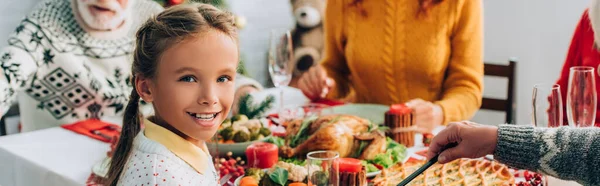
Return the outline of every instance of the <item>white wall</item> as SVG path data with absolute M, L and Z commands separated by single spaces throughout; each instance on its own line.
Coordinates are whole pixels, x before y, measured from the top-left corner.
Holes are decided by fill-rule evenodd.
M 268 78 L 268 72 L 266 62 L 270 30 L 277 28 L 287 28 L 292 29 L 294 25 L 294 20 L 291 13 L 290 0 L 228 0 L 229 9 L 236 14 L 246 17 L 247 21 L 246 27 L 240 31 L 241 51 L 245 60 L 245 64 L 250 76 L 256 79 L 263 84 L 272 84 Z
M 40 0 L 0 0 L 0 47 L 8 45 L 7 41 L 9 34 L 13 32 L 19 23 L 31 10 Z
M 575 27 L 582 13 L 588 4 L 590 0 L 484 0 L 485 45 L 485 61 L 505 62 L 511 57 L 517 57 L 519 61 L 517 65 L 516 97 L 517 105 L 517 123 L 530 123 L 531 99 L 533 85 L 537 83 L 554 83 L 557 79 L 565 59 L 568 47 Z M 484 96 L 505 98 L 506 81 L 489 78 L 485 78 Z M 485 123 L 496 124 L 504 122 L 504 114 L 499 114 L 487 111 L 480 111 L 473 120 Z
M 566 54 L 567 49 L 575 26 L 589 0 L 484 0 L 485 40 L 485 61 L 505 62 L 511 57 L 518 57 L 519 61 L 517 73 L 517 123 L 529 123 L 531 89 L 535 83 L 556 81 Z M 229 0 L 230 7 L 234 13 L 245 16 L 248 21 L 246 28 L 240 32 L 241 46 L 250 75 L 264 84 L 267 84 L 266 52 L 270 28 L 291 28 L 293 24 L 293 19 L 290 12 L 289 0 Z M 38 0 L 1 0 L 3 5 L 0 9 L 0 46 L 6 45 L 6 39 L 21 19 Z M 505 81 L 496 79 L 486 78 L 485 95 L 504 98 Z M 484 123 L 496 124 L 504 121 L 502 114 L 480 111 L 473 120 Z

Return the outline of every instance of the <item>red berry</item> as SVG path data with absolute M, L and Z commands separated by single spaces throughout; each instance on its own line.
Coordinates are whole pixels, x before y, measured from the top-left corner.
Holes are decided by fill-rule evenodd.
M 228 174 L 231 172 L 228 170 L 223 170 L 220 172 L 224 175 Z
M 243 172 L 244 170 L 244 168 L 242 167 L 237 167 L 237 168 L 239 172 Z
M 234 172 L 233 174 L 234 175 L 232 176 L 236 178 L 240 176 L 240 173 L 236 172 Z
M 531 181 L 532 177 L 530 174 L 524 174 L 524 176 L 526 180 L 527 181 Z
M 234 159 L 231 159 L 227 161 L 231 164 L 229 165 L 236 165 L 237 163 L 238 162 Z

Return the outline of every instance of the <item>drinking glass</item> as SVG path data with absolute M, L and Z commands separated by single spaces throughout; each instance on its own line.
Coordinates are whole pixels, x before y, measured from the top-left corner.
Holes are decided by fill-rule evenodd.
M 270 40 L 268 60 L 268 67 L 271 78 L 273 83 L 275 87 L 280 88 L 280 111 L 283 106 L 283 87 L 288 86 L 292 78 L 292 69 L 290 64 L 292 61 L 293 56 L 293 52 L 291 34 L 289 30 L 282 30 L 276 29 L 271 31 Z
M 308 185 L 321 186 L 339 186 L 339 168 L 338 163 L 339 153 L 335 151 L 315 151 L 307 153 L 308 177 Z
M 570 68 L 569 81 L 567 92 L 567 113 L 569 124 L 570 126 L 579 127 L 586 127 L 593 126 L 595 122 L 597 101 L 597 94 L 596 92 L 594 68 L 590 67 L 577 66 Z
M 559 127 L 563 125 L 563 110 L 561 93 L 560 86 L 556 84 L 536 84 L 533 89 L 532 102 L 532 121 L 535 126 L 540 127 L 546 127 L 550 128 Z

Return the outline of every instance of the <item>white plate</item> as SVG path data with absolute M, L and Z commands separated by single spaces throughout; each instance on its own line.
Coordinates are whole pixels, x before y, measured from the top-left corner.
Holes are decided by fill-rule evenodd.
M 109 169 L 109 165 L 111 158 L 107 157 L 101 161 L 97 162 L 92 168 L 92 172 L 96 175 L 101 177 L 106 178 Z
M 380 169 L 379 171 L 371 172 L 366 174 L 367 179 L 368 178 L 371 178 L 376 176 L 380 174 L 381 174 L 382 171 Z
M 241 176 L 237 178 L 234 182 L 234 186 L 239 186 L 239 185 L 241 181 L 241 179 L 245 176 Z

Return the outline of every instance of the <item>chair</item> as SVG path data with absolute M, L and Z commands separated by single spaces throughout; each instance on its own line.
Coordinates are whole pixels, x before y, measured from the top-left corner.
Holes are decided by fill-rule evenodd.
M 506 113 L 505 120 L 506 123 L 510 123 L 514 122 L 516 117 L 515 114 L 516 107 L 514 99 L 515 93 L 515 82 L 514 82 L 516 74 L 516 60 L 510 59 L 508 65 L 484 64 L 484 76 L 490 76 L 503 77 L 508 79 L 507 98 L 503 100 L 504 99 L 486 98 L 484 97 L 482 101 L 481 109 L 491 110 L 498 111 L 502 111 Z
M 5 113 L 0 120 L 0 136 L 8 135 L 7 134 L 7 132 L 5 119 L 9 117 L 16 116 L 20 115 L 19 114 L 19 108 L 18 104 L 14 104 L 9 108 L 8 112 Z

